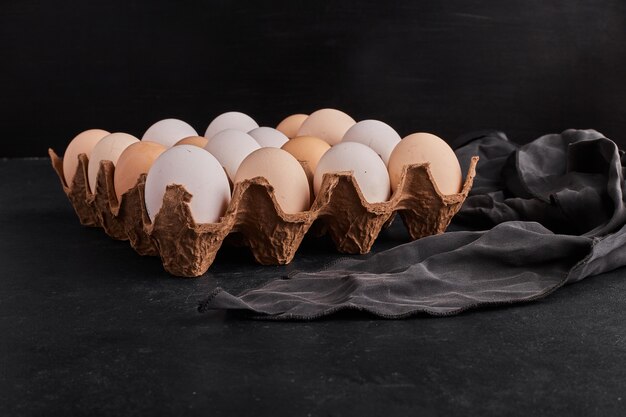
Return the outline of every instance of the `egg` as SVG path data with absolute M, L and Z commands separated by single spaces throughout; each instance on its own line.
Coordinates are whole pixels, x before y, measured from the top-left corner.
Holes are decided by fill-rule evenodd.
M 96 193 L 96 187 L 97 175 L 100 168 L 100 162 L 107 160 L 112 162 L 116 165 L 121 153 L 129 146 L 140 141 L 135 137 L 125 133 L 112 133 L 101 139 L 94 147 L 91 154 L 88 165 L 88 178 L 90 189 L 92 193 Z
M 184 145 L 185 144 L 197 146 L 203 148 L 207 145 L 208 141 L 205 137 L 201 136 L 189 136 L 178 141 L 174 146 Z
M 403 138 L 393 151 L 390 157 L 388 166 L 392 189 L 395 190 L 399 185 L 403 167 L 410 164 L 420 164 L 430 162 L 430 169 L 433 179 L 441 193 L 445 195 L 454 194 L 460 192 L 462 183 L 462 174 L 459 162 L 453 150 L 444 140 L 430 133 L 415 133 Z
M 284 119 L 277 125 L 276 129 L 280 131 L 290 139 L 296 137 L 299 130 L 303 122 L 307 119 L 308 115 L 304 114 L 296 114 L 288 116 Z
M 227 209 L 231 196 L 230 187 L 225 173 L 217 159 L 205 150 L 193 145 L 180 145 L 168 149 L 155 160 L 147 174 L 145 186 L 145 205 L 149 216 L 152 222 L 161 208 L 167 185 L 175 184 L 182 185 L 192 196 L 189 206 L 193 218 L 196 223 L 217 223 Z
M 223 130 L 230 129 L 238 130 L 244 132 L 248 132 L 259 127 L 256 121 L 244 113 L 232 111 L 224 113 L 216 117 L 208 126 L 204 136 L 209 140 L 218 133 Z
M 373 203 L 387 201 L 390 195 L 390 182 L 386 166 L 377 153 L 370 148 L 360 143 L 354 142 L 342 142 L 330 148 L 322 157 L 318 162 L 314 177 L 314 191 L 317 196 L 321 187 L 324 174 L 336 172 L 351 172 L 357 183 L 366 201 Z
M 391 153 L 396 145 L 400 142 L 401 138 L 397 132 L 392 127 L 381 121 L 375 120 L 363 120 L 350 127 L 343 137 L 342 142 L 356 142 L 364 144 L 374 150 L 382 159 L 387 166 Z
M 114 186 L 118 202 L 121 201 L 122 194 L 135 186 L 140 175 L 148 172 L 153 163 L 167 148 L 159 143 L 147 141 L 139 141 L 128 146 L 120 155 L 117 162 L 114 174 Z
M 328 108 L 315 111 L 304 121 L 298 131 L 297 136 L 315 136 L 327 142 L 332 146 L 340 142 L 347 131 L 351 127 L 356 123 L 350 116 L 338 110 Z
M 63 173 L 67 185 L 71 187 L 78 165 L 78 156 L 84 153 L 89 158 L 94 147 L 102 138 L 110 134 L 111 133 L 101 129 L 91 129 L 82 132 L 79 134 L 70 142 L 65 151 L 63 159 Z
M 252 152 L 260 148 L 260 145 L 251 136 L 244 132 L 233 129 L 228 129 L 218 132 L 214 137 L 210 139 L 204 149 L 211 153 L 218 160 L 225 170 L 229 177 L 234 183 L 234 178 L 238 168 L 242 161 Z
M 299 162 L 289 153 L 281 149 L 270 147 L 265 147 L 254 151 L 243 160 L 235 176 L 235 183 L 260 176 L 265 178 L 273 187 L 276 199 L 282 210 L 286 213 L 295 213 L 307 210 L 310 206 L 310 188 L 306 175 Z
M 142 140 L 145 140 L 159 143 L 167 147 L 171 147 L 183 138 L 191 136 L 198 136 L 198 134 L 194 128 L 182 120 L 170 118 L 158 121 L 148 128 L 142 137 Z
M 301 136 L 290 140 L 283 145 L 282 149 L 288 152 L 296 158 L 302 165 L 310 184 L 312 185 L 315 171 L 319 160 L 330 147 L 328 143 L 318 138 L 311 136 Z
M 268 127 L 259 127 L 248 132 L 248 134 L 254 138 L 258 142 L 261 147 L 272 147 L 279 148 L 290 139 L 279 131 L 275 129 Z

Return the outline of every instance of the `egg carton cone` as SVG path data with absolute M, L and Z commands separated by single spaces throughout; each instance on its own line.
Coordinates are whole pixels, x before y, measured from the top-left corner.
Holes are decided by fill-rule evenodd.
M 53 167 L 60 179 L 65 192 L 83 225 L 101 227 L 111 238 L 129 241 L 131 246 L 141 255 L 160 256 L 165 270 L 174 275 L 184 277 L 195 277 L 204 274 L 213 262 L 218 251 L 228 235 L 239 244 L 249 247 L 256 260 L 263 265 L 287 264 L 292 260 L 305 234 L 310 230 L 316 234 L 329 233 L 339 253 L 362 254 L 369 252 L 380 231 L 392 220 L 396 213 L 401 217 L 412 239 L 443 233 L 464 202 L 472 186 L 478 157 L 472 158 L 461 192 L 451 195 L 442 195 L 434 182 L 428 163 L 404 166 L 399 187 L 387 202 L 370 203 L 365 200 L 355 179 L 349 172 L 325 174 L 319 194 L 308 211 L 292 214 L 283 212 L 276 199 L 273 188 L 265 178 L 258 177 L 235 184 L 230 204 L 218 223 L 198 224 L 194 221 L 188 204 L 193 197 L 181 184 L 167 186 L 161 210 L 151 222 L 144 205 L 145 173 L 140 176 L 136 185 L 124 194 L 118 203 L 114 188 L 114 164 L 109 161 L 102 161 L 97 176 L 97 193 L 92 193 L 88 186 L 87 173 L 88 157 L 84 154 L 80 155 L 76 174 L 71 184 L 65 184 L 62 161 L 51 148 L 49 153 Z

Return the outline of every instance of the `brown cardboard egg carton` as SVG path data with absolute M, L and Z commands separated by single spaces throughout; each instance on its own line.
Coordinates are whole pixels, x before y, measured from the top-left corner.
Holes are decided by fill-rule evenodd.
M 146 210 L 143 199 L 146 175 L 142 175 L 135 186 L 123 195 L 118 203 L 114 188 L 114 165 L 109 161 L 102 161 L 97 177 L 97 195 L 89 191 L 87 172 L 88 159 L 85 154 L 79 155 L 79 163 L 72 185 L 65 184 L 62 160 L 50 149 L 51 162 L 61 181 L 64 190 L 83 225 L 101 227 L 113 239 L 127 240 L 140 255 L 160 256 L 165 269 L 172 274 L 185 277 L 194 277 L 204 274 L 212 263 L 225 238 L 232 233 L 238 232 L 243 244 L 249 247 L 255 258 L 261 264 L 287 264 L 292 260 L 304 236 L 314 223 L 316 232 L 329 234 L 340 252 L 351 254 L 368 253 L 381 230 L 398 213 L 403 220 L 412 239 L 443 233 L 467 196 L 472 186 L 478 157 L 473 157 L 461 192 L 453 195 L 442 195 L 433 181 L 428 164 L 405 166 L 399 186 L 388 202 L 370 203 L 365 200 L 353 176 L 349 173 L 326 174 L 319 194 L 308 211 L 294 214 L 284 213 L 278 204 L 271 185 L 262 177 L 246 180 L 234 186 L 231 202 L 219 223 L 207 224 L 195 224 L 188 205 L 192 197 L 180 184 L 167 187 L 162 208 L 152 224 Z

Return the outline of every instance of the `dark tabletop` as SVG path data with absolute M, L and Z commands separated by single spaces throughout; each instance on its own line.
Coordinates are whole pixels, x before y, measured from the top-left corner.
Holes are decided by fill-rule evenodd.
M 113 241 L 99 229 L 81 227 L 47 159 L 0 160 L 0 415 L 221 415 L 417 415 L 564 415 L 597 416 L 626 415 L 626 270 L 622 269 L 559 290 L 548 298 L 529 304 L 473 311 L 449 318 L 420 317 L 393 322 L 349 312 L 316 322 L 280 322 L 249 320 L 236 315 L 219 313 L 198 314 L 196 304 L 217 284 L 235 292 L 296 269 L 315 269 L 337 256 L 327 240 L 307 239 L 290 266 L 272 267 L 256 265 L 247 250 L 224 246 L 207 274 L 199 279 L 174 278 L 163 271 L 159 258 L 139 257 L 126 242 Z M 378 239 L 375 251 L 406 241 L 406 235 L 398 221 Z

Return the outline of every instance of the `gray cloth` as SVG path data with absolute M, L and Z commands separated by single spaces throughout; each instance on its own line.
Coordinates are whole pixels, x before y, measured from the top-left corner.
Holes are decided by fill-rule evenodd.
M 470 195 L 455 220 L 455 227 L 463 230 L 425 238 L 372 255 L 366 259 L 344 259 L 319 272 L 299 272 L 234 296 L 218 287 L 199 305 L 199 310 L 218 309 L 245 311 L 257 317 L 277 319 L 316 319 L 344 309 L 361 310 L 384 318 L 400 318 L 422 313 L 434 315 L 450 315 L 481 306 L 500 305 L 530 301 L 546 296 L 563 285 L 626 265 L 626 212 L 624 202 L 624 170 L 622 155 L 615 143 L 593 130 L 568 130 L 560 134 L 545 135 L 522 147 L 509 141 L 503 133 L 492 131 L 475 133 L 458 138 L 456 153 L 462 163 L 467 163 L 474 154 L 480 156 L 475 184 Z

